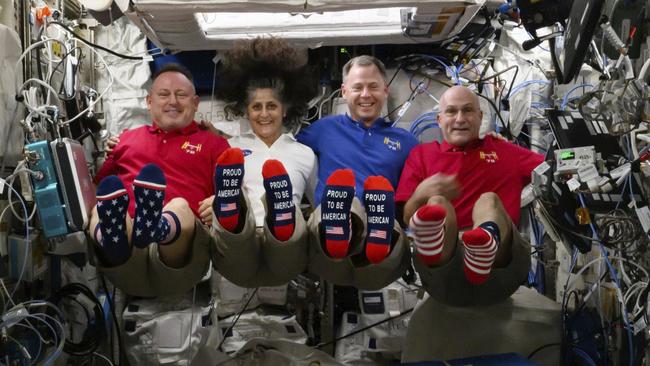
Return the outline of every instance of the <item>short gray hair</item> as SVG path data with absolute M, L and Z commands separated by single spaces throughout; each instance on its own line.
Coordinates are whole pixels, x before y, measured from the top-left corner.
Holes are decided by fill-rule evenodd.
M 342 71 L 343 75 L 343 82 L 345 82 L 346 78 L 350 71 L 352 67 L 356 65 L 362 67 L 372 66 L 372 65 L 376 66 L 383 78 L 385 83 L 387 82 L 387 74 L 386 69 L 382 61 L 373 56 L 367 55 L 362 55 L 353 58 L 346 63 L 343 67 Z

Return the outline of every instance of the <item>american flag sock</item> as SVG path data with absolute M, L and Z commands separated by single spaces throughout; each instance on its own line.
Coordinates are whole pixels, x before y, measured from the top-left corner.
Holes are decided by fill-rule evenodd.
M 367 221 L 367 232 L 365 252 L 367 257 L 370 262 L 375 264 L 381 262 L 388 254 L 390 250 L 391 239 L 394 222 L 395 203 L 394 198 L 394 191 L 390 182 L 385 178 L 381 176 L 369 176 L 364 183 L 364 203 L 366 211 Z
M 217 161 L 214 177 L 215 190 L 216 194 L 213 203 L 213 210 L 221 226 L 228 231 L 234 232 L 239 224 L 240 203 L 241 187 L 244 174 L 244 156 L 242 150 L 238 148 L 229 148 L 220 155 Z
M 265 162 L 262 169 L 262 174 L 264 179 L 263 183 L 265 190 L 268 210 L 267 219 L 268 224 L 274 236 L 281 241 L 286 241 L 293 235 L 295 223 L 295 208 L 292 198 L 292 185 L 289 177 L 282 163 L 278 160 L 270 159 Z
M 475 229 L 463 233 L 462 238 L 465 250 L 464 257 L 464 270 L 467 280 L 474 285 L 479 285 L 483 283 L 487 280 L 494 262 L 500 239 L 500 231 L 496 223 L 488 221 L 481 224 Z
M 445 207 L 438 205 L 428 204 L 419 208 L 411 218 L 409 226 L 414 238 L 417 254 L 421 261 L 427 265 L 431 265 L 437 263 L 440 259 L 442 254 L 444 242 L 444 228 L 446 213 Z
M 118 177 L 113 175 L 105 178 L 99 183 L 96 193 L 99 222 L 95 229 L 94 233 L 96 242 L 99 244 L 99 253 L 108 266 L 115 266 L 124 263 L 130 256 L 130 248 L 129 248 L 125 222 L 129 203 L 129 196 L 122 182 Z
M 328 177 L 323 195 L 321 199 L 321 224 L 324 230 L 326 249 L 329 255 L 334 258 L 344 258 L 348 253 L 351 230 L 350 210 L 355 193 L 355 183 L 354 174 L 351 169 L 338 169 Z
M 133 245 L 139 248 L 145 248 L 151 243 L 157 243 L 164 240 L 168 235 L 170 231 L 170 225 L 166 218 L 162 218 L 162 208 L 165 195 L 166 181 L 163 172 L 157 165 L 150 163 L 143 167 L 136 177 L 133 183 L 133 187 L 135 203 L 135 216 L 132 231 L 132 241 Z
M 174 212 L 170 211 L 163 211 L 159 224 L 158 228 L 161 238 L 158 242 L 159 245 L 167 245 L 173 243 L 180 235 L 181 231 L 181 227 L 180 220 Z M 164 232 L 167 232 L 167 235 L 163 237 Z

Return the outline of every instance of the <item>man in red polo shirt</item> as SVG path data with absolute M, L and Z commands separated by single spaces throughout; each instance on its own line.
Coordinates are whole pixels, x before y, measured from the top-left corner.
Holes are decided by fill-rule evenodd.
M 102 266 L 109 270 L 114 283 L 128 292 L 145 296 L 173 290 L 176 285 L 164 273 L 171 273 L 190 282 L 204 273 L 208 262 L 207 243 L 197 249 L 197 242 L 208 240 L 209 235 L 198 220 L 201 203 L 211 198 L 214 193 L 212 177 L 218 156 L 230 146 L 225 139 L 198 125 L 194 120 L 199 101 L 190 72 L 179 64 L 167 64 L 155 74 L 147 102 L 153 124 L 124 131 L 96 177 L 98 202 L 90 224 L 91 233 L 97 244 L 94 248 Z M 179 286 L 186 290 L 186 285 Z
M 530 265 L 530 251 L 515 228 L 519 221 L 520 195 L 524 186 L 530 182 L 531 171 L 543 161 L 543 156 L 508 142 L 489 136 L 479 140 L 479 130 L 483 116 L 477 96 L 466 87 L 454 86 L 441 95 L 437 118 L 445 141 L 419 145 L 412 150 L 405 164 L 396 195 L 396 202 L 405 202 L 404 217 L 413 234 L 418 259 L 414 262 L 431 296 L 444 303 L 461 306 L 496 303 L 510 296 L 526 278 Z M 457 245 L 459 229 L 468 229 L 462 235 L 461 245 Z

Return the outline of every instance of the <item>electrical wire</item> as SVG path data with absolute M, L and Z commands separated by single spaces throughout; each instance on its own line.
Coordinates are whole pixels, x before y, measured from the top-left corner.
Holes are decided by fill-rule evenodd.
M 400 63 L 397 68 L 395 72 L 393 74 L 390 80 L 388 81 L 387 86 L 390 86 L 398 74 L 401 69 L 402 71 L 403 65 L 403 63 Z
M 47 38 L 40 41 L 34 43 L 27 47 L 19 57 L 17 61 L 14 65 L 14 75 L 20 75 L 19 68 L 22 64 L 22 60 L 35 48 L 40 47 L 49 42 L 55 42 L 60 43 L 65 51 L 67 52 L 67 47 L 64 43 L 57 39 L 53 38 Z M 18 87 L 20 78 L 16 78 L 16 95 L 20 94 L 20 89 L 22 89 Z M 49 94 L 44 96 L 47 99 L 46 103 L 49 103 Z M 56 91 L 54 91 L 54 95 L 56 95 Z
M 474 83 L 481 83 L 486 81 L 497 77 L 513 69 L 515 69 L 514 75 L 512 79 L 506 96 L 504 99 L 508 100 L 509 98 L 510 93 L 513 87 L 514 83 L 515 80 L 519 71 L 519 67 L 517 65 L 513 65 L 509 67 L 507 67 L 507 68 L 497 72 L 495 74 L 485 77 L 481 77 L 480 79 L 472 81 Z
M 230 326 L 224 333 L 223 331 L 223 337 L 216 349 L 221 351 L 222 350 L 222 346 L 226 339 L 228 335 L 232 330 L 238 321 L 241 316 L 246 310 L 248 306 L 257 292 L 259 288 L 260 287 L 256 287 L 249 297 L 246 302 L 238 313 L 232 324 Z
M 78 50 L 80 53 L 80 55 L 76 57 L 81 58 L 82 56 L 82 49 L 78 47 L 73 47 L 72 49 L 67 52 L 62 56 L 60 60 L 55 66 L 52 71 L 52 72 L 47 79 L 47 83 L 50 84 L 51 82 L 52 77 L 54 74 L 61 66 L 65 61 L 65 59 L 71 55 L 74 51 Z
M 6 182 L 7 187 L 11 187 L 13 189 L 8 192 L 7 198 L 9 203 L 9 206 L 14 216 L 15 217 L 22 222 L 27 223 L 32 220 L 35 214 L 36 210 L 36 205 L 33 206 L 31 213 L 27 217 L 27 213 L 22 217 L 15 211 L 14 206 L 13 196 L 15 193 L 21 203 L 26 207 L 25 199 L 13 188 L 13 183 L 17 175 L 24 171 L 26 171 L 32 174 L 38 174 L 31 170 L 26 168 L 22 168 L 21 163 L 24 164 L 24 161 L 19 164 L 14 173 L 7 178 Z
M 318 117 L 320 120 L 322 117 L 322 111 L 324 104 L 332 99 L 335 95 L 341 91 L 340 87 L 339 89 L 334 90 L 330 95 L 321 102 L 319 106 Z M 332 112 L 330 109 L 330 113 Z
M 510 99 L 520 91 L 529 86 L 537 84 L 546 85 L 550 85 L 551 83 L 550 81 L 546 80 L 528 80 L 514 86 L 510 94 Z
M 541 346 L 537 348 L 528 354 L 527 359 L 531 359 L 539 352 L 547 348 L 557 346 L 561 346 L 564 344 L 560 343 L 550 343 Z
M 594 236 L 598 241 L 601 251 L 603 257 L 611 275 L 618 289 L 617 294 L 619 295 L 619 299 L 623 306 L 621 310 L 624 322 L 628 335 L 628 345 L 630 358 L 629 361 L 630 366 L 632 366 L 634 358 L 633 339 L 632 329 L 629 323 L 627 312 L 623 303 L 622 288 L 615 269 L 609 259 L 607 251 L 598 236 L 598 232 L 595 227 L 593 222 L 590 220 L 589 225 Z M 577 194 L 582 207 L 587 208 L 582 194 Z
M 119 325 L 116 314 L 115 306 L 114 291 L 112 296 L 110 296 L 104 275 L 102 273 L 100 276 L 102 287 L 107 297 L 112 317 L 113 323 L 115 330 L 118 342 L 118 360 L 117 365 L 121 365 L 125 357 L 123 351 L 123 347 L 121 334 Z M 112 334 L 111 337 L 112 340 Z
M 93 352 L 93 356 L 99 357 L 101 359 L 105 361 L 108 365 L 113 366 L 114 366 L 113 362 L 107 357 L 97 352 Z
M 60 331 L 60 336 L 56 337 L 58 345 L 54 352 L 44 361 L 43 365 L 51 365 L 62 353 L 65 341 L 65 328 L 61 322 L 50 316 L 46 314 L 42 313 L 40 314 L 29 315 L 26 317 L 37 319 L 47 325 L 56 336 L 55 329 L 51 327 L 47 321 L 38 317 L 41 316 L 48 319 L 59 327 Z
M 88 112 L 101 100 L 111 88 L 114 82 L 115 78 L 102 54 L 98 52 L 95 48 L 100 49 L 115 55 L 120 55 L 105 48 L 86 41 L 82 38 L 77 36 L 74 32 L 59 22 L 54 21 L 49 23 L 58 25 L 62 27 L 74 37 L 81 40 L 86 44 L 93 53 L 97 55 L 100 61 L 105 67 L 109 77 L 108 83 L 105 88 L 96 99 L 90 101 L 85 109 L 79 112 L 76 116 L 72 117 L 65 121 L 59 122 L 57 126 L 62 127 L 66 126 L 85 115 Z M 142 60 L 142 58 L 134 58 L 138 60 Z
M 339 337 L 337 337 L 329 341 L 324 343 L 320 343 L 314 347 L 318 349 L 324 347 L 328 345 L 337 343 L 339 341 L 352 336 L 359 333 L 384 323 L 395 319 L 408 314 L 412 312 L 415 308 L 410 308 L 396 315 L 388 317 L 382 320 L 376 322 L 367 326 L 361 328 Z
M 493 101 L 484 95 L 480 93 L 476 93 L 476 95 L 488 101 L 488 103 L 492 106 L 496 113 L 496 115 L 501 122 L 502 125 L 506 131 L 507 132 L 505 137 L 510 140 L 513 136 L 512 132 L 511 132 L 509 123 L 506 125 L 501 115 L 499 110 Z
M 71 36 L 87 45 L 104 51 L 108 53 L 123 59 L 141 61 L 146 59 L 143 57 L 138 57 L 126 55 L 121 54 L 114 51 L 105 47 L 98 45 L 87 40 L 82 37 L 78 36 L 74 31 L 62 23 L 58 21 L 53 21 L 48 24 L 54 24 L 59 26 L 68 32 Z
M 571 347 L 572 351 L 582 359 L 590 366 L 598 366 L 588 353 L 581 349 L 576 347 Z
M 35 333 L 37 337 L 42 341 L 38 343 L 38 350 L 36 356 L 32 357 L 33 361 L 29 364 L 32 365 L 40 359 L 41 351 L 42 353 L 42 345 L 46 343 L 45 342 L 40 333 L 35 327 L 26 325 L 19 323 L 15 324 L 15 326 L 16 326 L 28 329 Z
M 3 321 L 0 324 L 0 328 L 10 327 L 17 324 L 23 320 L 33 319 L 43 323 L 51 332 L 54 343 L 59 345 L 57 347 L 43 363 L 45 365 L 49 365 L 59 357 L 63 348 L 65 333 L 65 329 L 62 323 L 58 320 L 44 313 L 33 313 L 35 314 L 29 313 L 25 315 L 16 315 L 21 319 L 16 322 L 14 317 L 8 318 L 3 317 Z M 55 309 L 60 319 L 62 319 L 60 311 L 56 306 L 46 301 L 28 301 L 18 305 L 26 310 L 34 306 L 49 306 Z M 57 325 L 60 332 L 58 334 L 51 324 Z M 45 339 L 41 336 L 38 336 L 42 341 Z M 14 323 L 7 324 L 10 320 Z M 39 335 L 41 334 L 34 329 Z M 9 310 L 12 311 L 15 307 Z
M 590 87 L 593 88 L 593 85 L 589 84 L 579 84 L 570 89 L 564 96 L 562 102 L 561 106 L 561 110 L 565 110 L 566 107 L 568 103 L 568 99 L 571 93 L 580 88 Z
M 29 226 L 27 221 L 25 221 L 25 243 L 26 247 L 24 248 L 25 254 L 23 259 L 23 263 L 21 267 L 20 274 L 16 283 L 13 290 L 9 296 L 9 298 L 13 298 L 13 297 L 19 286 L 23 278 L 26 267 L 28 256 L 31 252 L 31 241 L 29 237 Z M 28 212 L 25 203 L 21 200 L 21 204 L 26 217 Z M 10 185 L 6 185 L 9 189 L 18 195 L 18 192 Z M 4 281 L 3 284 L 4 287 Z
M 406 101 L 401 104 L 400 103 L 399 109 L 397 113 L 397 117 L 391 126 L 394 127 L 398 124 L 401 119 L 412 105 L 412 101 L 414 100 L 418 93 L 417 92 L 421 85 L 423 85 L 423 82 L 420 82 L 416 88 L 412 90 L 409 96 Z M 392 112 L 385 116 L 384 118 L 389 117 Z
M 419 57 L 427 60 L 431 60 L 437 63 L 443 67 L 446 73 L 448 78 L 453 81 L 457 85 L 462 85 L 460 78 L 458 74 L 458 70 L 452 62 L 443 57 L 429 55 L 423 54 L 414 54 L 413 56 Z

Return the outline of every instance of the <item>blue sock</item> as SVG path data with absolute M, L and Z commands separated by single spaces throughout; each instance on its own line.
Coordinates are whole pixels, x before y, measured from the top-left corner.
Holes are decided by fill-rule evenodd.
M 364 183 L 364 204 L 366 209 L 367 223 L 367 232 L 365 252 L 369 261 L 374 264 L 379 263 L 389 254 L 393 228 L 394 224 L 394 191 L 390 182 L 382 176 L 369 176 Z
M 478 226 L 484 229 L 490 233 L 494 239 L 497 245 L 498 246 L 500 242 L 500 230 L 498 226 L 495 222 L 491 221 L 486 221 Z
M 325 238 L 325 248 L 328 254 L 333 258 L 343 258 L 348 254 L 351 231 L 350 227 L 351 223 L 350 211 L 355 192 L 355 183 L 354 174 L 351 169 L 338 169 L 328 177 L 323 195 L 321 201 L 321 225 L 323 226 Z
M 126 218 L 129 202 L 128 194 L 121 180 L 116 176 L 112 175 L 105 178 L 101 181 L 97 188 L 97 208 L 99 221 L 94 233 L 95 239 L 99 245 L 100 258 L 101 256 L 108 266 L 116 266 L 122 264 L 128 260 L 131 252 L 128 243 L 128 239 L 126 231 Z
M 289 176 L 281 162 L 273 159 L 269 159 L 264 163 L 262 171 L 263 177 L 263 184 L 266 192 L 267 210 L 267 219 L 269 227 L 272 231 L 274 236 L 281 241 L 286 241 L 290 239 L 293 234 L 295 225 L 295 218 L 294 213 L 296 210 L 293 203 L 292 190 L 292 185 Z
M 241 188 L 244 175 L 244 155 L 240 148 L 230 148 L 223 152 L 217 160 L 214 177 L 215 191 L 215 197 L 213 203 L 213 211 L 220 225 L 228 231 L 235 232 L 239 224 Z
M 161 231 L 161 236 L 165 230 L 169 231 L 167 235 L 158 241 L 158 245 L 165 245 L 173 243 L 180 235 L 181 231 L 181 227 L 180 220 L 174 212 L 170 211 L 163 211 L 162 216 L 159 222 L 159 227 Z M 168 229 L 163 228 L 164 224 L 168 226 Z
M 154 164 L 147 164 L 138 174 L 133 183 L 134 199 L 136 200 L 135 217 L 133 222 L 132 241 L 133 245 L 139 248 L 145 248 L 151 243 L 157 243 L 163 241 L 170 233 L 171 226 L 167 220 L 162 215 L 162 210 L 165 193 L 166 183 L 164 175 L 160 168 Z

